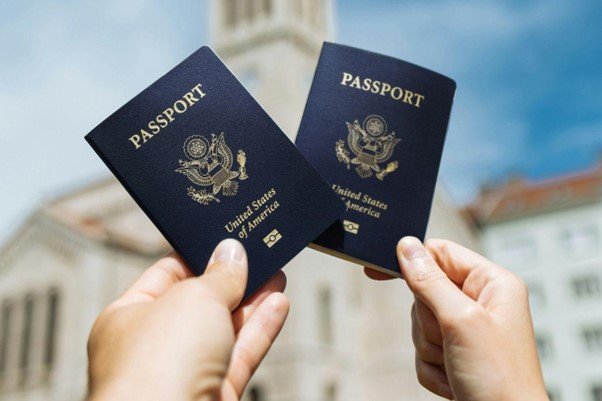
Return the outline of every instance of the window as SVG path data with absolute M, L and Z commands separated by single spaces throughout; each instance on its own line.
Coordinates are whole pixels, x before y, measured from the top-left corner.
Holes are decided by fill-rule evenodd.
M 550 337 L 546 335 L 536 335 L 536 342 L 539 356 L 542 361 L 549 359 L 553 356 L 553 352 L 552 341 Z
M 310 16 L 312 25 L 318 28 L 322 28 L 324 25 L 324 4 L 323 0 L 311 0 L 311 7 L 312 7 Z
M 593 274 L 589 274 L 573 278 L 571 283 L 573 292 L 576 298 L 582 299 L 593 298 L 598 298 L 602 297 L 602 285 L 601 280 L 599 275 Z
M 593 225 L 586 225 L 588 226 L 583 226 L 566 229 L 561 235 L 560 240 L 565 250 L 575 254 L 588 253 L 595 250 L 599 244 L 599 232 L 597 227 Z
M 256 386 L 253 386 L 249 389 L 248 398 L 249 401 L 265 401 L 266 398 L 265 398 L 263 390 L 260 386 L 254 385 Z
M 534 239 L 525 237 L 521 238 L 518 238 L 506 241 L 503 245 L 503 253 L 504 259 L 515 265 L 527 261 L 533 261 L 537 256 L 537 247 Z
M 553 389 L 548 388 L 547 390 L 547 394 L 549 399 L 549 401 L 560 401 L 560 396 L 558 391 Z
M 541 285 L 535 284 L 528 284 L 529 294 L 529 303 L 532 310 L 534 314 L 543 309 L 545 305 L 546 301 L 545 294 L 543 289 Z
M 59 311 L 60 297 L 58 291 L 55 289 L 51 289 L 48 295 L 48 310 L 46 318 L 45 336 L 43 360 L 45 372 L 48 372 L 52 367 L 54 363 L 55 357 L 57 322 L 59 315 Z
M 243 14 L 245 21 L 249 22 L 249 23 L 253 21 L 255 16 L 255 8 L 256 0 L 239 0 L 238 5 L 240 7 L 242 7 L 243 11 L 242 15 Z
M 336 383 L 330 383 L 325 387 L 324 396 L 324 401 L 336 401 L 337 397 L 337 388 Z
M 237 19 L 237 13 L 236 6 L 237 0 L 224 0 L 224 21 L 226 26 L 232 27 L 236 25 Z
M 318 298 L 318 305 L 319 309 L 318 313 L 319 319 L 319 339 L 322 343 L 327 344 L 331 344 L 333 339 L 332 326 L 332 299 L 331 292 L 329 288 L 323 288 L 319 291 Z
M 602 326 L 597 326 L 595 327 L 587 327 L 582 330 L 582 336 L 587 352 L 602 352 Z
M 10 331 L 12 315 L 12 303 L 8 301 L 4 301 L 2 305 L 1 318 L 0 325 L 0 379 L 3 377 L 7 370 L 8 358 L 10 335 Z
M 300 0 L 298 0 L 291 3 L 294 8 L 294 12 L 297 16 L 302 18 L 304 14 L 304 2 Z
M 0 309 L 0 385 L 4 375 L 15 370 L 17 375 L 15 384 L 22 387 L 26 385 L 39 384 L 39 379 L 46 381 L 55 362 L 56 355 L 57 331 L 59 324 L 61 299 L 59 290 L 53 288 L 44 293 L 29 293 L 23 298 L 23 302 L 15 302 L 11 300 L 4 301 Z M 38 317 L 38 311 L 46 313 Z M 14 327 L 16 322 L 19 327 Z M 36 373 L 35 378 L 31 373 Z M 34 343 L 36 347 L 34 353 Z M 40 372 L 41 376 L 36 375 Z
M 28 294 L 25 298 L 22 330 L 19 360 L 19 382 L 22 386 L 27 380 L 28 371 L 30 367 L 30 355 L 32 335 L 33 316 L 34 308 L 34 295 Z
M 266 16 L 267 16 L 271 15 L 272 11 L 272 0 L 261 0 L 261 5 L 262 13 Z
M 598 384 L 597 385 L 593 385 L 591 388 L 592 400 L 595 401 L 602 401 L 602 385 Z

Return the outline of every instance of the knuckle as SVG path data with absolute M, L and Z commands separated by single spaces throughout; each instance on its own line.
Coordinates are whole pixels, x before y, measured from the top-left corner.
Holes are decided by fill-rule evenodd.
M 212 289 L 204 281 L 200 280 L 187 280 L 178 284 L 179 287 L 178 294 L 190 301 L 199 303 L 203 302 L 212 297 Z
M 212 301 L 222 302 L 235 296 L 242 298 L 246 285 L 246 280 L 244 275 L 240 273 L 240 267 L 227 263 L 220 263 L 220 265 L 210 271 L 208 271 L 198 279 L 186 280 L 180 283 L 184 288 L 182 292 L 184 297 L 188 297 L 198 303 L 204 303 Z
M 451 241 L 443 239 L 429 239 L 425 244 L 427 248 L 432 251 L 436 251 L 437 254 L 444 256 L 444 257 L 450 253 L 450 248 L 455 244 Z
M 430 252 L 432 253 L 432 251 L 438 248 L 436 239 L 426 239 L 424 243 L 424 247 Z
M 180 265 L 178 261 L 173 257 L 169 256 L 167 256 L 160 259 L 156 262 L 155 261 L 154 267 L 163 271 L 171 275 L 173 271 L 177 271 Z
M 427 247 L 436 248 L 443 250 L 447 249 L 448 246 L 451 241 L 445 240 L 446 239 L 442 239 L 430 238 L 432 239 L 428 239 L 426 243 Z
M 167 256 L 160 259 L 153 264 L 150 268 L 160 272 L 168 278 L 171 282 L 171 284 L 175 284 L 184 278 L 181 272 L 181 265 L 175 257 Z
M 281 293 L 275 293 L 275 295 L 269 297 L 266 301 L 270 303 L 271 308 L 274 312 L 275 315 L 288 315 L 290 308 L 290 302 L 287 296 Z
M 414 323 L 412 325 L 411 334 L 412 340 L 415 347 L 417 348 L 418 346 L 420 334 L 420 328 L 418 324 Z
M 424 387 L 428 389 L 430 388 L 428 386 L 429 382 L 428 377 L 426 373 L 422 370 L 421 369 L 417 369 L 417 378 L 419 383 Z
M 165 256 L 155 262 L 154 266 L 163 270 L 170 270 L 178 265 L 174 258 L 169 256 Z
M 441 330 L 447 332 L 454 331 L 468 327 L 487 318 L 487 314 L 481 306 L 475 303 L 475 304 L 466 307 L 451 316 L 446 316 L 441 318 L 440 321 Z
M 513 274 L 515 282 L 515 287 L 519 294 L 525 297 L 528 297 L 529 290 L 527 285 L 525 281 L 521 278 Z
M 246 368 L 248 370 L 247 375 L 252 376 L 256 369 L 258 364 L 256 355 L 254 351 L 242 345 L 238 345 L 236 351 L 236 357 L 241 363 L 236 365 Z
M 430 342 L 423 334 L 420 334 L 413 339 L 416 353 L 420 358 L 420 359 L 428 363 L 438 365 L 443 364 L 443 358 L 442 349 L 436 345 Z
M 434 318 L 427 317 L 423 317 L 418 321 L 421 327 L 424 334 L 425 339 L 434 344 L 438 345 L 442 344 L 441 330 L 438 321 Z
M 430 345 L 423 336 L 420 335 L 416 337 L 414 341 L 416 352 L 421 358 L 422 359 L 427 359 L 431 352 L 431 347 Z
M 481 319 L 484 315 L 484 311 L 482 307 L 476 303 L 472 305 L 467 307 L 466 307 L 459 313 L 458 318 L 458 322 L 465 324 L 477 320 Z
M 225 282 L 230 283 L 235 283 L 237 286 L 244 282 L 244 276 L 242 273 L 242 269 L 237 265 L 232 263 L 226 262 L 218 262 L 213 264 L 211 272 L 208 273 L 223 277 Z
M 424 261 L 425 264 L 416 275 L 413 283 L 417 288 L 428 287 L 441 280 L 447 279 L 447 275 L 437 266 L 433 263 L 428 261 Z
M 509 289 L 514 292 L 516 296 L 520 297 L 522 299 L 528 299 L 529 290 L 527 284 L 522 278 L 515 274 L 507 270 L 506 284 L 507 283 Z
M 425 368 L 424 362 L 417 356 L 416 367 L 417 380 L 423 387 L 429 390 L 433 390 L 433 380 L 430 374 Z

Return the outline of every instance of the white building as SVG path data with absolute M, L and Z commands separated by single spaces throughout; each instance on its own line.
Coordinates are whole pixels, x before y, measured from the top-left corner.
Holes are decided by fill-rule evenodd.
M 0 250 L 0 293 L 2 308 L 0 314 L 0 400 L 20 400 L 75 401 L 84 399 L 87 377 L 86 341 L 93 322 L 101 309 L 122 293 L 142 271 L 169 249 L 166 243 L 121 187 L 112 179 L 82 189 L 39 208 Z
M 539 350 L 548 389 L 553 401 L 602 401 L 602 160 L 590 170 L 541 182 L 528 182 L 516 177 L 503 185 L 483 189 L 479 199 L 469 209 L 481 227 L 484 247 L 488 255 L 498 263 L 517 272 L 528 284 Z
M 168 250 L 167 244 L 116 181 L 109 179 L 64 196 L 40 207 L 0 251 L 0 302 L 4 302 L 0 314 L 0 401 L 75 401 L 84 398 L 86 386 L 86 339 L 94 319 L 104 306 L 119 295 L 141 271 Z M 436 398 L 421 388 L 416 381 L 409 315 L 413 297 L 401 280 L 375 282 L 364 277 L 361 267 L 306 249 L 286 267 L 291 310 L 285 329 L 252 382 L 246 398 L 251 401 L 388 400 L 423 400 Z M 215 49 L 289 135 L 296 133 L 323 38 L 332 35 L 333 3 L 326 0 L 213 0 L 210 5 L 211 36 Z M 429 235 L 454 239 L 473 248 L 477 247 L 473 232 L 439 190 L 434 202 Z

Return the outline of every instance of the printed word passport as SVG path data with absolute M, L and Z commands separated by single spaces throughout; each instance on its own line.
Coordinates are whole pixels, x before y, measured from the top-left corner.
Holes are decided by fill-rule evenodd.
M 86 136 L 87 141 L 195 274 L 202 274 L 215 246 L 224 238 L 237 238 L 246 247 L 249 263 L 249 276 L 245 299 L 250 296 L 291 259 L 335 221 L 345 210 L 345 205 L 210 48 L 204 47 L 197 51 L 106 119 Z
M 321 54 L 296 142 L 299 150 L 330 184 L 335 193 L 342 198 L 347 207 L 346 213 L 310 246 L 317 249 L 396 276 L 400 275 L 395 250 L 396 244 L 402 236 L 412 235 L 423 240 L 428 221 L 453 99 L 456 86 L 454 81 L 442 75 L 397 59 L 337 44 L 325 43 Z

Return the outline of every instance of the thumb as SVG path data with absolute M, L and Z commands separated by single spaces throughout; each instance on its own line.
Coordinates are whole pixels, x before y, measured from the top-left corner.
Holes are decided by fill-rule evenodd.
M 404 237 L 397 245 L 397 254 L 401 269 L 401 273 L 410 289 L 416 297 L 426 304 L 440 321 L 452 317 L 472 302 L 450 279 L 434 260 L 419 240 L 413 237 Z
M 236 240 L 232 239 L 226 239 L 219 243 L 210 259 L 207 267 L 204 273 L 199 279 L 209 290 L 214 299 L 228 308 L 232 311 L 239 305 L 244 295 L 247 283 L 248 269 L 247 255 L 242 244 Z

